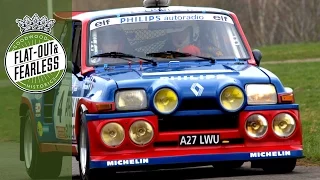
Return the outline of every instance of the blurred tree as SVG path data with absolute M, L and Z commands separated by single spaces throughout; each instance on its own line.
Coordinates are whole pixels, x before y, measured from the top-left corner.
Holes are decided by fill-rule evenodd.
M 262 46 L 266 45 L 277 44 L 301 42 L 320 41 L 320 0 L 227 0 L 172 0 L 172 5 L 192 6 L 203 7 L 213 7 L 225 9 L 233 12 L 237 15 L 245 33 L 249 41 L 252 46 Z M 142 0 L 89 0 L 73 0 L 73 10 L 96 10 L 116 8 L 127 7 L 133 7 L 142 6 Z

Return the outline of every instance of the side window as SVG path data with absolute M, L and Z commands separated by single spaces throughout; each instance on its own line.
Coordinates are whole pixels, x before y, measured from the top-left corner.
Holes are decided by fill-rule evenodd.
M 72 61 L 77 67 L 80 71 L 81 65 L 81 22 L 74 22 L 73 25 L 73 35 L 72 52 Z M 77 71 L 76 73 L 78 73 Z
M 63 45 L 67 54 L 67 60 L 70 61 L 71 61 L 72 58 L 71 57 L 72 53 L 71 55 L 72 45 L 71 47 L 72 43 L 72 22 L 70 21 L 66 21 L 64 25 L 63 30 L 60 36 L 60 41 Z

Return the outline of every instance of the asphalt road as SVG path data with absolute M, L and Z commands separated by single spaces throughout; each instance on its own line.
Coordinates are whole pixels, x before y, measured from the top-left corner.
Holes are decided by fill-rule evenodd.
M 311 167 L 297 166 L 293 173 L 287 174 L 268 174 L 264 173 L 261 169 L 250 169 L 250 163 L 245 163 L 243 167 L 239 169 L 228 172 L 219 172 L 215 171 L 213 167 L 203 167 L 182 169 L 168 170 L 163 170 L 144 172 L 131 172 L 119 173 L 119 176 L 117 176 L 117 179 L 134 179 L 145 180 L 158 179 L 189 180 L 237 180 L 273 180 L 305 180 L 309 179 L 316 180 L 320 179 L 320 167 L 316 167 L 310 166 Z M 73 175 L 72 180 L 79 180 L 78 162 L 75 160 L 73 160 L 72 173 Z

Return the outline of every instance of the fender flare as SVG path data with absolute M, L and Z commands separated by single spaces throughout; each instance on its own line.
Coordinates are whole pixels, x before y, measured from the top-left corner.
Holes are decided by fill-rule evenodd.
M 28 97 L 22 96 L 21 99 L 20 107 L 19 107 L 20 125 L 20 154 L 20 161 L 24 161 L 25 160 L 24 157 L 24 128 L 25 120 L 24 116 L 28 109 L 29 110 L 30 110 L 32 122 L 33 122 L 32 125 L 35 129 L 36 130 L 36 125 L 34 119 L 33 107 L 31 101 Z M 35 135 L 36 139 L 36 143 L 38 143 L 38 138 L 36 133 Z M 35 133 L 38 131 L 34 131 L 32 131 Z
M 81 98 L 78 102 L 77 107 L 76 105 L 75 118 L 75 134 L 76 142 L 78 143 L 79 136 L 80 130 L 80 124 L 81 112 L 87 112 L 88 110 L 87 106 L 88 107 L 86 102 L 88 102 L 82 99 L 84 98 Z

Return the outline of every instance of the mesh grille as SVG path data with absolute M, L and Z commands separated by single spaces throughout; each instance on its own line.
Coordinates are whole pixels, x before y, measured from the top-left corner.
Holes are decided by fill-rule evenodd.
M 165 30 L 153 30 L 141 29 L 137 29 L 135 30 L 127 30 L 125 31 L 128 38 L 128 40 L 131 46 L 138 52 L 140 52 L 144 54 L 154 52 L 156 52 L 163 48 L 167 40 L 167 38 L 165 38 L 166 32 Z

